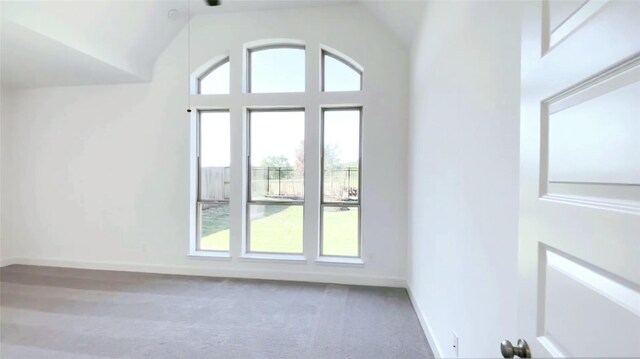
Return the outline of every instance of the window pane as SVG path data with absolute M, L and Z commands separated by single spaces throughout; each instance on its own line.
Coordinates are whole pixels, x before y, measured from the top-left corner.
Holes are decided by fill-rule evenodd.
M 230 117 L 228 111 L 210 111 L 208 112 L 200 112 L 199 116 L 200 120 L 200 154 L 199 201 L 216 201 L 207 203 L 199 202 L 198 207 L 199 237 L 198 250 L 229 251 L 229 209 L 230 187 Z
M 200 200 L 228 201 L 230 189 L 230 117 L 229 112 L 211 112 L 200 112 Z
M 269 48 L 261 50 L 253 50 L 249 52 L 250 60 L 250 92 L 257 93 L 301 92 L 305 92 L 305 50 L 302 48 Z
M 321 254 L 325 256 L 336 256 L 359 257 L 359 228 L 358 207 L 337 207 L 325 206 L 323 209 L 322 243 Z
M 323 191 L 323 202 L 357 202 L 359 198 L 359 172 L 360 144 L 360 110 L 325 110 L 324 115 L 324 145 L 323 154 L 324 158 Z
M 249 229 L 249 252 L 280 253 L 288 253 L 301 254 L 303 250 L 303 205 L 297 205 L 290 206 L 286 205 L 257 205 L 249 204 L 249 211 L 250 224 Z
M 230 67 L 228 59 L 224 63 L 217 65 L 214 69 L 199 80 L 199 94 L 230 94 L 230 82 L 229 67 Z
M 251 201 L 302 201 L 304 197 L 304 111 L 251 111 L 250 116 L 250 155 L 251 171 L 250 175 Z
M 229 207 L 228 203 L 199 203 L 200 227 L 200 241 L 198 245 L 198 250 L 221 251 L 229 251 Z
M 326 53 L 323 54 L 324 74 L 324 91 L 361 91 L 361 73 L 357 71 L 342 61 Z

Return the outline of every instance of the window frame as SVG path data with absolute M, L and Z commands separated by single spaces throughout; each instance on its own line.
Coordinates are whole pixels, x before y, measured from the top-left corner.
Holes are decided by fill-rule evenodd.
M 293 93 L 307 93 L 306 88 L 306 62 L 307 58 L 306 45 L 304 44 L 296 44 L 281 43 L 277 44 L 272 44 L 262 45 L 251 47 L 246 49 L 246 93 L 257 94 L 270 94 Z M 274 49 L 299 49 L 304 51 L 304 66 L 305 70 L 303 75 L 305 82 L 305 88 L 303 91 L 293 92 L 266 92 L 254 93 L 252 90 L 252 54 L 255 52 L 270 50 Z
M 320 53 L 320 91 L 324 93 L 358 92 L 363 91 L 363 75 L 364 71 L 349 61 L 345 59 L 341 56 L 337 55 L 326 49 L 321 48 Z M 325 86 L 326 79 L 325 64 L 325 56 L 329 56 L 334 59 L 342 63 L 350 68 L 359 74 L 360 78 L 359 89 L 357 90 L 330 91 L 326 91 Z
M 302 200 L 278 201 L 268 201 L 252 200 L 252 189 L 251 184 L 252 180 L 251 173 L 251 117 L 253 112 L 302 112 L 304 116 L 305 142 L 306 140 L 306 108 L 303 106 L 285 107 L 250 107 L 246 108 L 246 143 L 245 147 L 246 153 L 246 192 L 246 200 L 244 204 L 245 226 L 244 251 L 243 255 L 247 256 L 256 255 L 291 257 L 299 257 L 304 255 L 304 227 L 306 212 L 304 209 L 306 201 L 306 182 L 303 175 L 303 186 L 305 195 Z M 301 206 L 303 210 L 302 226 L 302 252 L 297 253 L 289 252 L 273 252 L 251 251 L 251 222 L 250 213 L 251 205 L 256 205 L 269 206 L 273 205 L 290 206 Z
M 228 63 L 231 67 L 230 57 L 228 56 L 215 63 L 197 77 L 196 78 L 196 95 L 228 95 L 231 93 L 231 72 L 229 78 L 229 92 L 222 94 L 202 94 L 202 80 L 219 68 Z
M 323 259 L 331 258 L 355 260 L 362 260 L 362 233 L 361 229 L 362 217 L 362 175 L 363 141 L 363 106 L 329 106 L 320 108 L 320 184 L 319 235 L 318 258 Z M 359 150 L 358 166 L 358 197 L 357 202 L 325 202 L 324 197 L 324 178 L 325 170 L 324 166 L 325 136 L 325 113 L 332 111 L 349 111 L 354 110 L 359 111 L 359 142 L 358 146 Z M 324 233 L 324 207 L 358 207 L 358 256 L 326 255 L 323 252 Z

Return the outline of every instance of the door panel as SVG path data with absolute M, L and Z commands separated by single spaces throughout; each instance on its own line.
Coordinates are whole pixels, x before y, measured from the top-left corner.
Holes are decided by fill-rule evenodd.
M 640 208 L 640 90 L 640 62 L 638 58 L 633 58 L 542 102 L 541 115 L 541 181 L 543 198 L 637 212 Z
M 540 310 L 543 315 L 541 333 L 546 346 L 555 350 L 555 355 L 562 354 L 580 357 L 607 357 L 616 356 L 629 357 L 636 356 L 640 347 L 637 335 L 640 331 L 640 293 L 637 287 L 609 272 L 547 247 L 542 247 L 542 255 L 545 260 L 544 273 L 541 278 L 544 296 L 541 300 Z
M 530 343 L 534 357 L 603 356 L 640 356 L 640 245 L 640 1 L 545 1 L 528 3 L 523 20 L 521 131 L 521 197 L 519 254 L 520 274 L 518 323 L 521 337 Z
M 569 18 L 577 11 L 582 8 L 587 1 L 585 0 L 579 1 L 556 1 L 546 2 L 547 9 L 545 9 L 548 13 L 549 22 L 548 27 L 548 32 L 552 35 L 563 30 L 562 28 L 568 26 L 566 23 Z
M 640 81 L 623 87 L 610 90 L 594 98 L 589 98 L 565 108 L 555 108 L 562 104 L 557 102 L 550 106 L 548 118 L 549 126 L 547 135 L 549 147 L 548 182 L 565 183 L 591 183 L 640 185 L 640 161 L 627 161 L 630 157 L 640 155 L 640 144 L 637 140 L 637 135 L 640 131 L 640 107 L 637 103 L 640 99 Z

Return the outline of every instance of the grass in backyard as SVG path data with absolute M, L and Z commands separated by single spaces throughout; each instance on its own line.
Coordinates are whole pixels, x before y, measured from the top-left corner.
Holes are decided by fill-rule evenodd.
M 323 224 L 323 243 L 322 254 L 326 256 L 358 256 L 358 207 L 324 207 Z
M 249 229 L 250 236 L 249 251 L 253 252 L 282 253 L 290 253 L 301 254 L 303 250 L 303 206 L 272 206 L 252 205 L 250 215 L 251 219 Z
M 303 210 L 302 206 L 255 206 L 250 227 L 251 238 L 250 240 L 251 252 L 296 253 L 302 253 L 302 240 Z M 335 208 L 325 208 L 324 221 L 324 246 L 323 255 L 358 256 L 358 213 L 356 207 L 346 211 Z M 202 237 L 200 247 L 205 250 L 216 250 L 227 251 L 229 247 L 229 229 L 223 229 Z
M 201 225 L 201 234 L 202 238 L 200 242 L 200 249 L 204 250 L 227 251 L 229 250 L 229 204 L 203 204 L 201 208 Z

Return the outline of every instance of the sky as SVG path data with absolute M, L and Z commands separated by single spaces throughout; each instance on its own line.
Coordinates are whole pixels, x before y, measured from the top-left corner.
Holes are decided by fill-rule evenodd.
M 201 167 L 225 167 L 230 166 L 230 116 L 229 112 L 202 112 L 200 115 L 201 157 Z
M 324 140 L 325 148 L 328 146 L 333 146 L 337 149 L 337 153 L 340 160 L 339 163 L 349 163 L 358 161 L 360 153 L 359 135 L 360 113 L 358 110 L 350 110 L 338 111 L 334 110 L 332 111 L 326 111 L 324 115 Z
M 252 164 L 257 167 L 268 156 L 286 156 L 292 166 L 296 164 L 296 150 L 304 137 L 305 120 L 303 111 L 264 112 L 254 111 L 251 116 L 251 148 Z M 254 51 L 251 55 L 251 90 L 258 93 L 279 92 L 303 92 L 305 88 L 305 50 L 296 48 L 278 48 L 261 51 Z M 228 112 L 202 112 L 201 117 L 201 163 L 203 167 L 225 167 L 230 165 L 230 118 Z M 342 163 L 358 161 L 359 155 L 359 111 L 326 111 L 325 116 L 325 145 L 331 145 L 336 148 Z M 360 74 L 336 59 L 326 55 L 325 60 L 325 91 L 360 90 Z M 201 80 L 201 94 L 229 94 L 229 61 L 217 68 Z
M 296 48 L 279 48 L 260 51 L 255 51 L 251 53 L 251 92 L 256 93 L 300 92 L 305 92 L 305 50 Z
M 268 111 L 264 112 L 258 111 L 251 112 L 250 122 L 251 130 L 250 136 L 251 160 L 252 166 L 259 166 L 264 159 L 270 156 L 286 156 L 290 165 L 294 166 L 296 162 L 296 150 L 301 142 L 304 140 L 304 111 L 286 111 L 282 112 Z
M 228 61 L 216 68 L 210 73 L 200 81 L 200 94 L 230 94 L 230 65 Z
M 296 162 L 296 151 L 300 143 L 304 138 L 304 111 L 286 111 L 282 112 L 270 111 L 254 111 L 251 116 L 251 159 L 254 166 L 259 166 L 264 159 L 270 156 L 285 156 L 293 167 Z M 229 112 L 201 112 L 201 166 L 206 167 L 225 167 L 230 165 L 230 117 Z M 335 147 L 342 163 L 359 161 L 359 111 L 355 110 L 343 111 L 325 111 L 325 145 Z
M 305 92 L 305 50 L 297 48 L 277 48 L 251 52 L 251 91 L 256 93 Z M 324 56 L 325 75 L 324 91 L 356 91 L 360 90 L 361 75 L 350 67 L 331 56 Z M 228 61 L 216 68 L 200 81 L 201 94 L 229 94 L 230 66 Z
M 351 68 L 340 61 L 330 56 L 325 56 L 324 61 L 325 71 L 325 76 L 324 91 L 359 91 L 361 88 L 361 75 L 357 72 L 356 72 Z

